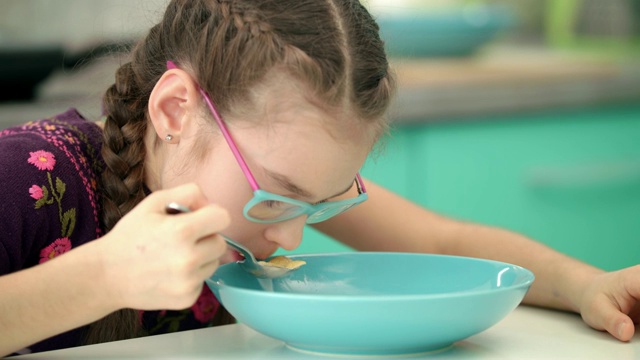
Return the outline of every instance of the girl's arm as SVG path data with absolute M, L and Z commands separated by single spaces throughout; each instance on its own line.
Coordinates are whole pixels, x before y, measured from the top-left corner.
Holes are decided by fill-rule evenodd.
M 534 272 L 536 279 L 523 301 L 529 304 L 582 313 L 583 317 L 594 328 L 607 330 L 620 339 L 627 340 L 633 335 L 633 323 L 622 312 L 628 314 L 640 296 L 640 268 L 630 268 L 618 273 L 607 274 L 598 269 L 562 254 L 542 244 L 510 231 L 453 220 L 430 212 L 368 181 L 369 200 L 337 217 L 315 226 L 320 230 L 359 250 L 380 251 L 423 252 L 493 259 L 522 266 Z M 619 297 L 614 301 L 606 301 L 606 297 Z M 635 273 L 636 279 L 632 280 L 630 273 Z M 627 326 L 626 330 L 620 331 L 621 325 Z M 635 290 L 628 291 L 633 284 Z M 619 306 L 623 301 L 627 306 Z M 619 308 L 615 312 L 612 307 Z
M 206 279 L 217 269 L 220 259 L 227 251 L 226 243 L 217 233 L 228 226 L 230 220 L 226 210 L 208 203 L 206 197 L 195 184 L 187 184 L 172 189 L 153 192 L 124 217 L 108 234 L 37 266 L 0 277 L 0 356 L 16 351 L 46 338 L 93 322 L 113 311 L 123 308 L 146 310 L 168 309 L 173 310 L 188 308 L 195 302 Z M 194 210 L 187 214 L 169 215 L 164 212 L 165 204 L 176 201 Z
M 0 335 L 0 356 L 4 356 L 47 338 L 90 323 L 117 309 L 117 305 L 107 291 L 103 281 L 104 274 L 95 251 L 91 251 L 95 244 L 89 243 L 41 265 L 0 277 Z

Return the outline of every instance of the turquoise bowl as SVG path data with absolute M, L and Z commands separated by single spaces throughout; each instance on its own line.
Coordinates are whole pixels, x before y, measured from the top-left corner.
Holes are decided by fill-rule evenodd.
M 473 55 L 499 35 L 514 27 L 517 22 L 512 10 L 508 7 L 495 5 L 470 5 L 466 6 L 437 11 L 429 11 L 417 9 L 407 9 L 399 11 L 383 11 L 379 9 L 376 20 L 380 28 L 381 36 L 385 42 L 385 47 L 388 54 L 393 57 L 421 58 L 428 57 L 463 57 Z
M 426 254 L 369 252 L 338 253 L 289 256 L 295 260 L 303 260 L 308 263 L 283 278 L 273 279 L 259 279 L 245 272 L 237 262 L 221 266 L 206 282 L 219 300 L 238 321 L 265 335 L 281 340 L 292 349 L 326 354 L 391 356 L 425 353 L 445 349 L 457 342 L 491 327 L 512 311 L 522 300 L 534 280 L 534 275 L 528 269 L 505 263 L 473 258 Z

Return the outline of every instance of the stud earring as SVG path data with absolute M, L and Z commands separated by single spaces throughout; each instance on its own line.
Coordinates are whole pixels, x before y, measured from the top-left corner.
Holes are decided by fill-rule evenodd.
M 173 138 L 174 137 L 170 134 L 168 134 L 165 136 L 165 140 L 168 142 L 172 140 Z

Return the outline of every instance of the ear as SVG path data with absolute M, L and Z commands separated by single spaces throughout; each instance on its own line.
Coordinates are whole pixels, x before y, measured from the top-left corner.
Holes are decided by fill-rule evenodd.
M 157 135 L 161 140 L 171 143 L 179 143 L 181 135 L 191 117 L 186 115 L 196 113 L 199 96 L 197 85 L 191 76 L 185 71 L 178 69 L 170 69 L 163 74 L 156 84 L 150 95 L 148 106 L 148 114 Z

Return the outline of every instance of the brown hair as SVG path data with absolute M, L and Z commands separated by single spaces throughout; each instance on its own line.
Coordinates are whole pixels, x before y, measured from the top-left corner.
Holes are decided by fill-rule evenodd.
M 115 82 L 106 92 L 103 103 L 106 115 L 102 153 L 107 166 L 101 178 L 104 228 L 107 232 L 145 196 L 143 178 L 145 153 L 144 136 L 147 126 L 147 107 L 150 94 L 155 84 L 166 69 L 166 60 L 172 60 L 190 71 L 200 85 L 214 100 L 221 113 L 229 113 L 236 103 L 249 100 L 249 91 L 263 80 L 268 72 L 277 66 L 309 86 L 315 96 L 330 107 L 346 103 L 358 118 L 377 127 L 379 135 L 386 129 L 385 113 L 395 87 L 376 23 L 366 9 L 356 0 L 173 0 L 168 6 L 163 18 L 133 50 L 131 60 L 117 70 Z M 135 337 L 139 326 L 135 310 L 125 309 L 111 314 L 91 325 L 85 343 L 94 343 Z

